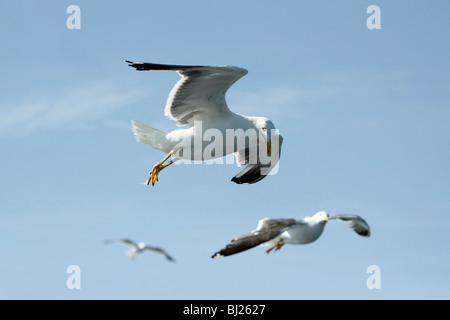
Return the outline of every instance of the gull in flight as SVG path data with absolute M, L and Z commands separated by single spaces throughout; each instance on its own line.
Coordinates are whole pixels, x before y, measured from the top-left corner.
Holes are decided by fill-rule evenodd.
M 121 239 L 117 240 L 108 240 L 104 242 L 107 244 L 114 243 L 118 242 L 125 245 L 130 246 L 130 249 L 125 252 L 131 259 L 134 259 L 144 251 L 150 251 L 162 254 L 166 257 L 166 259 L 173 262 L 175 261 L 167 252 L 162 249 L 158 247 L 155 247 L 149 246 L 142 242 L 138 243 L 135 242 L 129 239 Z
M 365 237 L 370 237 L 370 228 L 366 221 L 357 215 L 347 215 L 343 214 L 331 215 L 324 211 L 320 211 L 314 215 L 299 220 L 293 219 L 270 219 L 266 218 L 259 221 L 256 230 L 232 240 L 227 246 L 213 255 L 212 258 L 216 258 L 235 254 L 252 248 L 259 245 L 270 246 L 266 253 L 270 253 L 273 249 L 278 250 L 285 244 L 307 244 L 316 241 L 321 235 L 328 220 L 338 220 L 350 223 L 350 227 L 359 235 Z
M 167 155 L 154 166 L 147 180 L 146 184 L 154 185 L 161 170 L 181 159 L 202 161 L 222 157 L 232 153 L 236 156 L 238 166 L 247 166 L 231 180 L 238 184 L 249 184 L 258 182 L 268 175 L 278 162 L 281 149 L 282 139 L 271 120 L 264 117 L 245 116 L 233 112 L 228 108 L 225 97 L 227 91 L 237 81 L 248 73 L 246 69 L 230 66 L 200 66 L 168 65 L 127 61 L 130 66 L 135 68 L 139 71 L 177 71 L 181 77 L 170 93 L 165 108 L 165 116 L 175 121 L 176 125 L 184 128 L 167 133 L 150 127 L 136 120 L 132 120 L 132 129 L 138 141 L 163 152 Z M 205 153 L 210 150 L 213 139 L 203 139 L 207 133 L 220 133 L 220 138 L 214 135 L 214 152 Z M 233 137 L 232 141 L 227 139 L 228 130 L 232 130 L 237 136 Z M 240 139 L 241 143 L 235 143 L 236 139 Z

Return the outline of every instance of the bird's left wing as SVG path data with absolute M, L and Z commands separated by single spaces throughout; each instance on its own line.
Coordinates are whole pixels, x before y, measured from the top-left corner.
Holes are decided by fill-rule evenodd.
M 256 230 L 248 234 L 239 237 L 232 240 L 231 243 L 221 250 L 215 253 L 212 257 L 213 258 L 232 255 L 252 248 L 259 245 L 271 240 L 275 238 L 285 231 L 294 226 L 299 222 L 294 219 L 264 219 L 259 222 Z
M 175 262 L 175 259 L 171 256 L 164 250 L 158 247 L 147 246 L 146 245 L 145 250 L 147 250 L 163 254 L 166 258 L 166 259 L 170 261 Z
M 371 231 L 370 233 L 370 228 L 368 224 L 364 219 L 357 215 L 352 215 L 338 214 L 336 215 L 329 215 L 329 220 L 338 220 L 346 222 L 350 222 L 350 227 L 358 234 L 364 237 L 370 237 Z
M 105 242 L 106 244 L 115 243 L 117 242 L 120 243 L 134 247 L 137 247 L 137 244 L 133 241 L 129 239 L 115 239 L 111 240 L 106 240 Z
M 279 140 L 278 144 L 279 148 L 278 153 L 278 158 L 273 157 L 268 164 L 263 164 L 259 161 L 258 157 L 250 157 L 250 151 L 248 148 L 237 152 L 235 154 L 236 159 L 239 166 L 247 165 L 244 169 L 230 180 L 238 184 L 252 184 L 257 182 L 265 178 L 277 164 L 279 160 L 281 153 L 281 146 L 283 142 L 283 137 L 280 135 L 276 136 Z M 254 154 L 259 155 L 259 149 L 255 149 Z

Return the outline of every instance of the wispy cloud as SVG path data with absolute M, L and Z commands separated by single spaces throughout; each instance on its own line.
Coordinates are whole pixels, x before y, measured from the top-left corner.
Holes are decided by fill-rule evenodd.
M 296 117 L 300 115 L 299 112 L 303 106 L 311 104 L 329 101 L 338 96 L 349 92 L 348 81 L 345 77 L 336 77 L 330 78 L 316 79 L 306 84 L 301 82 L 291 83 L 277 84 L 265 87 L 260 90 L 252 92 L 231 90 L 228 99 L 230 107 L 236 112 L 249 115 L 283 118 L 292 118 L 294 112 Z
M 342 74 L 323 74 L 307 80 L 301 79 L 290 82 L 269 85 L 255 91 L 238 91 L 232 88 L 228 96 L 229 105 L 232 110 L 239 113 L 256 116 L 265 116 L 282 121 L 303 119 L 306 109 L 320 105 L 347 105 L 359 100 L 361 101 L 361 108 L 365 106 L 363 102 L 369 99 L 374 99 L 395 87 L 399 87 L 408 76 L 403 73 L 374 73 L 350 72 Z M 369 118 L 364 120 L 360 125 L 364 127 L 380 127 L 380 122 L 376 119 Z
M 101 119 L 116 110 L 131 104 L 147 95 L 148 89 L 131 85 L 128 79 L 110 79 L 101 81 L 91 82 L 64 88 L 30 93 L 17 99 L 10 99 L 0 102 L 0 138 L 7 136 L 27 135 L 42 130 L 65 130 L 76 127 L 80 128 L 93 121 Z

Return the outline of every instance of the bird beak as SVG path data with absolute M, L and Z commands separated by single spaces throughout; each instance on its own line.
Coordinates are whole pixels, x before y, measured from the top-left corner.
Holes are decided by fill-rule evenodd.
M 271 142 L 272 141 L 267 141 L 267 153 L 270 158 L 271 155 L 272 147 Z
M 324 222 L 328 222 L 329 218 L 328 216 L 327 217 L 326 216 L 324 220 L 326 221 Z

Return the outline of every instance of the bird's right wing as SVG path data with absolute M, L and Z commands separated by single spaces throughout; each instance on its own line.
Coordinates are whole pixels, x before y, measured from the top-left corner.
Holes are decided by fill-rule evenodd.
M 222 116 L 230 113 L 225 98 L 226 93 L 233 84 L 248 73 L 246 69 L 230 66 L 199 66 L 171 65 L 137 62 L 126 61 L 130 66 L 135 68 L 139 71 L 149 71 L 153 70 L 166 71 L 177 71 L 182 77 L 173 88 L 166 103 L 165 111 L 165 115 L 176 122 L 177 126 L 192 126 L 194 121 L 202 121 L 205 117 L 216 116 Z
M 213 258 L 232 255 L 252 248 L 259 245 L 271 240 L 275 238 L 285 231 L 296 225 L 299 222 L 294 219 L 264 219 L 259 221 L 257 229 L 248 234 L 239 237 L 232 240 L 231 243 L 221 250 L 215 253 L 212 257 Z
M 329 219 L 332 220 L 339 220 L 345 222 L 350 222 L 350 226 L 355 232 L 361 236 L 366 237 L 370 237 L 371 231 L 370 233 L 370 228 L 367 222 L 362 218 L 360 216 L 354 215 L 337 214 L 335 215 L 329 215 Z
M 170 261 L 175 262 L 175 259 L 169 255 L 166 251 L 158 247 L 146 246 L 145 249 L 151 251 L 152 251 L 163 254 L 166 258 L 166 259 Z

